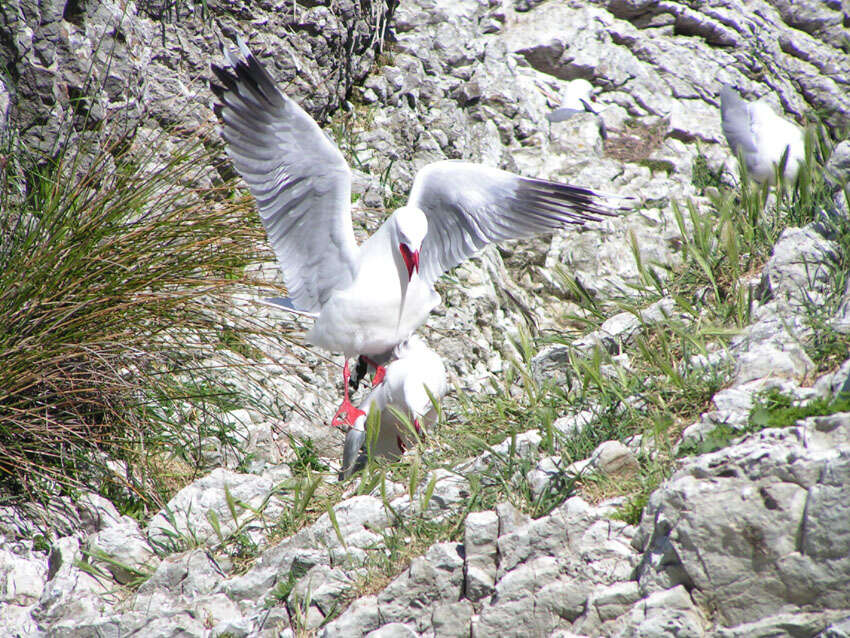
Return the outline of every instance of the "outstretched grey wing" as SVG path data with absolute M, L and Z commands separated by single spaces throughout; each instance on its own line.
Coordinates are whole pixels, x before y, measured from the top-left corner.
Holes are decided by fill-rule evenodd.
M 241 59 L 234 59 L 225 52 L 230 68 L 211 66 L 220 84 L 210 84 L 219 101 L 214 108 L 222 123 L 222 135 L 233 164 L 255 197 L 262 221 L 283 273 L 288 295 L 297 310 L 317 313 L 333 290 L 347 285 L 354 278 L 357 247 L 352 228 L 350 206 L 351 177 L 349 168 L 339 150 L 329 141 L 313 119 L 294 102 L 279 91 L 271 77 L 240 40 Z
M 622 211 L 610 202 L 615 199 L 599 195 L 589 189 L 523 177 L 501 170 L 469 162 L 447 160 L 427 165 L 417 174 L 407 204 L 420 208 L 427 216 L 428 230 L 421 249 L 420 272 L 424 281 L 432 283 L 443 273 L 463 261 L 488 244 L 510 239 L 525 238 L 571 224 L 581 225 L 589 221 L 599 221 L 601 216 L 616 216 Z

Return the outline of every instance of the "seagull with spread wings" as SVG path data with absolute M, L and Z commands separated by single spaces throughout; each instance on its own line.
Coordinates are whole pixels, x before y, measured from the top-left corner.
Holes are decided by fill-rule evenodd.
M 341 153 L 306 112 L 277 88 L 272 78 L 240 38 L 238 59 L 224 50 L 228 68 L 211 65 L 219 84 L 211 83 L 227 153 L 256 200 L 260 215 L 281 269 L 288 296 L 283 305 L 316 320 L 305 341 L 345 356 L 344 379 L 349 382 L 348 358 L 360 355 L 373 362 L 386 360 L 394 347 L 408 338 L 424 321 L 441 300 L 433 285 L 440 276 L 488 244 L 510 239 L 525 238 L 571 224 L 582 224 L 619 213 L 616 207 L 589 189 L 519 176 L 494 168 L 463 161 L 440 161 L 427 165 L 417 173 L 406 206 L 398 209 L 361 245 L 356 244 L 351 217 L 351 172 Z M 337 416 L 355 409 L 345 400 Z

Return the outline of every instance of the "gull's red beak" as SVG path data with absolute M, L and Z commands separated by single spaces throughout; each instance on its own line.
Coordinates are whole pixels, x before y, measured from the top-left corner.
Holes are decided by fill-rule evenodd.
M 406 266 L 409 280 L 412 276 L 414 269 L 419 273 L 419 251 L 411 251 L 407 245 L 403 243 L 399 244 L 399 249 Z

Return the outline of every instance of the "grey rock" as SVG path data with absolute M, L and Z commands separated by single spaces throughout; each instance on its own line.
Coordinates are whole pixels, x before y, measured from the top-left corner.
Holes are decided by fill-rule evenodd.
M 586 609 L 588 597 L 588 590 L 585 584 L 579 579 L 563 575 L 558 581 L 545 583 L 534 596 L 534 604 L 569 622 L 575 621 Z
M 421 481 L 415 492 L 412 500 L 408 493 L 395 499 L 390 503 L 393 511 L 405 514 L 413 512 L 422 512 L 434 517 L 446 516 L 469 497 L 469 484 L 467 480 L 462 474 L 442 469 L 438 469 L 429 473 L 425 481 Z M 432 488 L 429 496 L 429 486 Z
M 826 627 L 832 620 L 844 616 L 846 612 L 804 613 L 785 613 L 772 615 L 757 621 L 728 628 L 718 628 L 714 634 L 719 638 L 768 638 L 776 636 L 829 636 L 831 629 Z M 836 638 L 842 634 L 834 634 Z
M 583 410 L 574 414 L 565 415 L 558 418 L 553 422 L 552 427 L 562 434 L 568 437 L 579 434 L 583 429 L 594 421 L 595 416 L 592 410 Z
M 797 3 L 786 0 L 779 0 L 775 5 L 783 21 L 790 26 L 810 34 L 838 49 L 842 46 L 842 37 L 846 37 L 847 32 L 846 24 L 842 19 L 842 13 L 839 6 L 831 6 L 827 3 L 805 4 Z
M 734 380 L 741 384 L 770 377 L 774 378 L 778 377 L 799 381 L 805 379 L 814 369 L 814 364 L 802 346 L 798 343 L 772 343 L 761 343 L 752 345 L 748 351 L 741 354 L 737 362 L 738 369 Z
M 797 422 L 806 432 L 806 445 L 809 449 L 827 452 L 846 445 L 850 438 L 850 412 L 843 412 L 825 416 L 810 417 Z
M 414 559 L 409 568 L 386 587 L 377 597 L 380 616 L 384 622 L 414 623 L 417 631 L 425 631 L 430 627 L 431 615 L 422 613 L 422 609 L 427 609 L 436 604 L 448 604 L 456 602 L 460 599 L 464 580 L 463 563 L 458 546 L 450 543 L 438 543 L 429 548 L 425 555 Z
M 834 285 L 833 271 L 836 261 L 838 248 L 835 243 L 826 239 L 811 226 L 803 228 L 788 228 L 784 230 L 773 250 L 773 254 L 763 270 L 761 285 L 761 300 L 772 300 L 786 304 L 793 311 L 804 311 L 807 304 L 819 305 L 832 290 Z
M 23 636 L 37 638 L 44 636 L 44 632 L 40 629 L 31 615 L 32 606 L 25 607 L 12 604 L 6 604 L 0 611 L 0 622 L 2 622 L 5 630 L 10 636 Z
M 137 576 L 153 572 L 159 562 L 159 560 L 140 530 L 137 521 L 125 516 L 120 521 L 98 532 L 86 540 L 87 551 L 91 553 L 92 563 L 101 569 L 110 572 L 119 583 L 126 584 Z
M 825 167 L 826 174 L 835 182 L 836 186 L 842 186 L 850 182 L 850 140 L 844 140 L 835 146 L 832 153 L 829 158 Z
M 282 638 L 288 636 L 294 636 L 291 627 L 292 622 L 289 614 L 285 606 L 275 606 L 268 608 L 264 605 L 257 609 L 247 623 L 243 620 L 232 622 L 228 624 L 237 632 L 247 625 L 248 635 L 256 635 L 260 638 Z M 227 623 L 223 623 L 222 630 L 227 629 Z
M 274 493 L 274 485 L 270 479 L 259 476 L 235 473 L 219 468 L 183 489 L 171 499 L 166 507 L 152 519 L 148 527 L 148 536 L 152 544 L 166 549 L 189 541 L 210 546 L 223 542 L 238 528 L 256 536 L 259 541 L 262 537 L 257 533 L 263 528 L 263 519 L 275 520 L 286 506 L 281 497 Z M 235 503 L 237 519 L 234 520 L 227 497 L 228 492 Z M 213 518 L 218 522 L 217 526 L 212 523 Z
M 754 437 L 726 451 L 701 457 L 683 468 L 665 487 L 653 494 L 641 525 L 645 549 L 650 549 L 637 573 L 643 587 L 664 587 L 664 580 L 657 578 L 657 571 L 667 573 L 667 585 L 683 584 L 693 588 L 693 595 L 701 605 L 714 605 L 724 626 L 735 626 L 774 614 L 792 612 L 797 606 L 806 604 L 828 609 L 847 608 L 846 595 L 837 592 L 838 582 L 848 577 L 849 564 L 835 557 L 846 548 L 847 540 L 833 514 L 847 517 L 837 499 L 850 464 L 850 453 L 809 451 L 791 439 L 770 447 Z M 805 529 L 811 530 L 807 546 Z
M 833 623 L 816 636 L 818 638 L 845 638 L 850 636 L 850 615 Z
M 435 638 L 465 638 L 471 635 L 471 622 L 474 611 L 473 605 L 468 601 L 460 601 L 452 604 L 435 606 L 432 615 L 431 623 L 434 631 Z
M 321 614 L 321 619 L 330 614 L 344 594 L 353 587 L 355 581 L 340 568 L 332 568 L 325 565 L 316 565 L 307 572 L 296 584 L 289 596 L 289 605 L 291 609 L 301 605 L 309 605 L 317 608 Z
M 13 118 L 17 126 L 27 131 L 28 143 L 50 144 L 50 133 L 59 130 L 66 116 L 80 132 L 94 123 L 131 131 L 144 115 L 151 116 L 165 129 L 172 123 L 189 121 L 196 124 L 206 119 L 199 104 L 187 106 L 173 96 L 203 94 L 208 62 L 215 54 L 216 36 L 233 33 L 232 16 L 243 14 L 248 5 L 222 9 L 214 3 L 206 8 L 209 23 L 199 36 L 195 20 L 160 21 L 155 4 L 126 7 L 112 1 L 85 5 L 63 17 L 63 5 L 51 2 L 35 6 L 16 0 L 5 10 L 5 35 L 0 53 L 17 81 Z M 364 77 L 374 57 L 375 30 L 385 17 L 387 8 L 343 1 L 333 13 L 322 7 L 300 9 L 297 21 L 290 11 L 274 11 L 264 7 L 251 7 L 247 16 L 253 17 L 250 43 L 255 51 L 274 50 L 278 53 L 272 72 L 286 82 L 292 82 L 294 92 L 310 94 L 303 102 L 309 112 L 320 117 L 337 107 L 353 82 Z M 280 37 L 291 24 L 295 37 Z M 81 93 L 85 98 L 82 109 L 73 97 Z M 106 117 L 118 111 L 122 117 Z
M 409 626 L 401 623 L 393 622 L 395 623 L 389 623 L 381 627 L 366 634 L 367 638 L 416 638 L 420 635 Z
M 634 604 L 626 618 L 627 624 L 618 635 L 633 635 L 649 638 L 660 638 L 668 636 L 680 636 L 692 638 L 699 638 L 705 635 L 708 623 L 699 609 L 694 604 L 686 589 L 681 585 L 671 589 L 658 591 Z
M 648 327 L 664 321 L 670 321 L 674 316 L 681 321 L 688 322 L 688 318 L 681 313 L 676 313 L 674 301 L 670 297 L 665 297 L 639 312 L 620 312 L 610 317 L 603 322 L 599 329 L 576 341 L 572 345 L 579 350 L 589 350 L 597 344 L 611 354 L 618 355 L 642 327 Z
M 47 574 L 47 561 L 45 556 L 39 553 L 25 552 L 17 553 L 5 548 L 0 548 L 0 604 L 23 607 L 28 606 L 36 602 L 42 594 Z
M 205 552 L 200 550 L 194 550 L 181 554 L 170 556 L 161 562 L 152 576 L 139 587 L 138 591 L 127 606 L 133 610 L 146 615 L 166 615 L 189 606 L 192 601 L 207 599 L 213 594 L 223 576 L 221 565 Z
M 533 493 L 536 498 L 546 489 L 553 485 L 557 485 L 558 481 L 565 475 L 561 457 L 551 457 L 545 457 L 539 461 L 536 467 L 528 472 L 527 479 Z
M 625 445 L 617 441 L 606 441 L 598 446 L 587 460 L 575 462 L 566 468 L 566 472 L 574 475 L 592 472 L 597 472 L 605 476 L 617 476 L 626 477 L 634 475 L 639 469 L 639 464 L 633 452 Z
M 57 540 L 52 546 L 48 562 L 47 581 L 36 606 L 32 611 L 32 616 L 41 628 L 74 627 L 101 620 L 109 606 L 108 594 L 109 586 L 77 567 L 76 562 L 83 560 L 79 539 L 74 537 L 66 537 Z
M 510 636 L 533 635 L 545 635 L 557 626 L 557 616 L 550 610 L 536 607 L 533 603 L 533 597 L 543 584 L 557 578 L 559 567 L 555 558 L 543 556 L 532 560 L 510 572 L 500 579 L 493 599 L 482 608 L 473 635 L 477 636 L 500 635 Z
M 210 632 L 204 625 L 203 621 L 195 616 L 191 611 L 180 611 L 157 616 L 145 616 L 133 625 L 132 630 L 134 634 L 154 638 L 167 638 L 173 636 L 179 636 L 187 638 L 203 638 Z M 109 635 L 109 632 L 100 627 L 89 627 L 85 629 L 90 633 L 82 634 L 87 636 L 98 635 Z
M 250 633 L 251 628 L 249 622 L 243 619 L 234 621 L 228 620 L 216 623 L 211 630 L 211 635 L 216 638 L 228 637 L 239 638 L 246 638 Z
M 524 527 L 532 520 L 510 503 L 504 502 L 497 504 L 495 510 L 499 519 L 499 536 L 510 534 Z
M 10 105 L 10 93 L 3 79 L 0 79 L 0 131 L 6 132 L 8 125 L 8 120 Z
M 332 638 L 336 636 L 362 636 L 379 627 L 382 621 L 378 608 L 377 596 L 365 596 L 356 600 L 336 619 L 324 627 L 321 638 Z
M 417 168 L 433 159 L 464 158 L 638 198 L 641 204 L 627 217 L 489 250 L 439 283 L 445 301 L 423 330 L 466 390 L 479 392 L 516 354 L 509 340 L 521 324 L 562 333 L 566 317 L 576 311 L 556 266 L 603 302 L 640 280 L 629 248 L 633 233 L 645 264 L 677 265 L 683 241 L 668 202 L 696 196 L 691 167 L 699 152 L 716 168 L 733 159 L 722 142 L 716 99 L 717 81 L 736 84 L 750 97 L 768 96 L 792 118 L 815 108 L 837 130 L 848 122 L 850 62 L 840 49 L 848 32 L 836 2 L 683 3 L 613 0 L 584 3 L 410 1 L 397 7 L 392 45 L 359 94 L 370 107 L 351 139 L 359 170 L 355 187 L 364 206 L 379 207 L 409 187 Z M 620 501 L 593 507 L 575 497 L 535 521 L 506 504 L 468 518 L 463 547 L 438 543 L 379 594 L 358 600 L 320 631 L 325 635 L 576 635 L 697 636 L 708 630 L 699 608 L 716 609 L 715 635 L 811 635 L 846 616 L 846 483 L 847 418 L 835 414 L 747 437 L 719 453 L 681 461 L 679 472 L 652 497 L 639 530 L 611 518 Z M 321 120 L 333 111 L 370 66 L 389 9 L 381 3 L 209 3 L 210 21 L 201 26 L 190 2 L 175 23 L 159 23 L 153 4 L 81 3 L 13 1 L 0 6 L 0 63 L 17 82 L 0 86 L 0 125 L 9 98 L 9 121 L 23 130 L 31 147 L 44 148 L 60 137 L 64 117 L 74 147 L 94 140 L 120 120 L 152 139 L 173 124 L 199 129 L 212 118 L 204 100 L 185 100 L 186 95 L 207 95 L 208 61 L 216 58 L 216 39 L 240 31 L 296 100 Z M 297 575 L 293 604 L 312 598 L 303 620 L 315 628 L 383 542 L 380 531 L 393 523 L 377 495 L 349 498 L 334 508 L 339 536 L 328 516 L 267 548 L 262 527 L 288 506 L 285 491 L 249 533 L 262 553 L 244 575 L 221 553 L 198 550 L 167 556 L 137 593 L 122 603 L 73 567 L 81 540 L 97 543 L 122 529 L 118 513 L 97 502 L 84 513 L 68 498 L 51 504 L 50 520 L 77 539 L 29 574 L 0 547 L 1 590 L 9 599 L 0 621 L 17 630 L 69 635 L 294 635 L 285 604 L 264 608 L 280 584 Z M 815 366 L 800 344 L 810 330 L 800 318 L 810 300 L 818 304 L 835 293 L 834 248 L 821 225 L 786 232 L 766 267 L 753 308 L 754 323 L 702 362 L 708 370 L 736 365 L 732 386 L 714 396 L 714 407 L 693 426 L 703 434 L 719 424 L 745 425 L 754 393 L 773 384 L 801 399 Z M 275 346 L 281 369 L 269 370 L 260 400 L 280 396 L 281 422 L 269 423 L 248 412 L 231 415 L 240 452 L 210 444 L 208 461 L 248 469 L 243 500 L 267 495 L 285 477 L 291 453 L 278 432 L 314 440 L 320 455 L 336 456 L 340 433 L 319 426 L 332 412 L 339 394 L 337 371 L 310 352 L 294 355 Z M 466 506 L 471 491 L 463 473 L 489 474 L 511 452 L 533 469 L 528 478 L 538 492 L 560 477 L 557 457 L 540 460 L 540 433 L 530 431 L 450 471 L 440 470 L 427 508 L 422 508 L 427 479 L 412 499 L 393 494 L 395 512 L 439 518 Z M 685 320 L 666 298 L 637 316 L 617 314 L 590 338 L 571 346 L 552 346 L 536 355 L 531 366 L 537 383 L 570 384 L 568 352 L 600 348 L 617 355 L 644 325 Z M 179 534 L 200 533 L 205 548 L 219 544 L 206 511 L 228 523 L 219 487 L 200 482 L 177 508 Z M 591 115 L 550 125 L 545 118 L 577 76 L 592 81 L 608 141 Z M 660 137 L 644 158 L 611 158 L 610 140 L 632 128 Z M 27 539 L 35 533 L 31 518 L 0 509 L 0 535 Z M 72 105 L 90 63 L 102 86 L 80 100 L 96 130 L 87 130 Z M 565 415 L 554 428 L 569 437 L 594 422 L 590 412 Z M 812 393 L 827 397 L 846 385 L 847 373 L 822 380 Z M 846 173 L 846 148 L 840 146 L 829 163 L 833 181 Z M 371 229 L 382 215 L 359 209 L 354 217 Z M 605 364 L 605 375 L 629 369 L 628 357 Z M 94 45 L 102 39 L 115 52 L 112 67 Z M 284 332 L 304 329 L 297 320 L 279 319 Z
M 497 568 L 497 548 L 496 544 L 499 532 L 499 518 L 495 511 L 470 513 L 465 522 L 464 548 L 465 552 L 465 580 L 464 589 L 465 597 L 471 601 L 475 602 L 489 595 L 494 591 Z
M 841 394 L 850 394 L 850 360 L 847 360 L 835 371 L 824 375 L 817 380 L 813 387 L 819 397 L 830 398 L 837 397 Z
M 531 363 L 533 376 L 536 383 L 541 384 L 550 381 L 558 385 L 565 385 L 567 382 L 567 372 L 569 364 L 569 355 L 570 349 L 566 346 L 558 344 L 548 346 L 540 350 L 533 358 Z
M 345 500 L 334 506 L 334 513 L 339 529 L 339 535 L 328 514 L 324 514 L 312 525 L 304 529 L 293 537 L 293 543 L 300 548 L 307 549 L 322 547 L 337 550 L 345 550 L 349 548 L 372 548 L 380 537 L 379 531 L 389 525 L 389 516 L 381 499 L 366 494 Z
M 204 619 L 206 624 L 214 624 L 215 626 L 228 625 L 234 629 L 243 626 L 247 627 L 248 623 L 242 618 L 242 614 L 237 604 L 229 599 L 224 593 L 217 593 L 211 595 L 200 597 L 192 601 L 192 607 L 195 617 Z
M 592 607 L 602 622 L 622 616 L 628 608 L 640 598 L 637 581 L 627 581 L 602 588 L 590 594 L 587 603 L 588 607 Z

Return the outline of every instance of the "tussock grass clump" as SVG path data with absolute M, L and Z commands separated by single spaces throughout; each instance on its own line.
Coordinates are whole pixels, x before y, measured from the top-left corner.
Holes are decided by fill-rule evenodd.
M 191 136 L 161 157 L 158 150 L 173 146 L 154 138 L 145 147 L 129 138 L 110 139 L 93 147 L 65 148 L 52 157 L 30 155 L 12 138 L 5 141 L 0 214 L 0 499 L 46 497 L 85 486 L 111 496 L 119 493 L 146 506 L 182 486 L 182 476 L 196 472 L 199 464 L 199 441 L 205 436 L 228 437 L 219 413 L 241 403 L 239 392 L 222 378 L 224 369 L 249 370 L 250 340 L 270 330 L 236 310 L 231 296 L 237 288 L 255 284 L 244 266 L 260 259 L 262 232 L 245 197 L 237 197 L 230 183 L 214 185 L 213 154 Z

